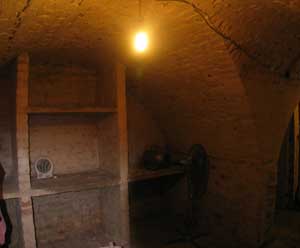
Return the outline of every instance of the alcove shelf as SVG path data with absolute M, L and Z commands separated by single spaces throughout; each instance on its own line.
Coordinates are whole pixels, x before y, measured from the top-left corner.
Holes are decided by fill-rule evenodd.
M 86 248 L 107 245 L 107 241 L 114 241 L 119 245 L 129 247 L 129 228 L 128 195 L 127 187 L 128 181 L 128 159 L 125 67 L 117 61 L 110 60 L 101 65 L 85 65 L 73 63 L 44 63 L 34 59 L 30 62 L 28 54 L 21 54 L 16 61 L 16 143 L 18 171 L 18 189 L 10 188 L 4 189 L 4 197 L 9 198 L 19 197 L 21 203 L 20 208 L 20 220 L 23 232 L 24 248 L 47 247 L 52 247 L 53 243 L 62 247 L 84 247 L 78 232 L 88 233 L 92 230 L 98 230 L 93 242 L 84 244 Z M 50 159 L 54 166 L 53 177 L 46 179 L 38 179 L 35 169 L 35 164 L 41 157 Z
M 29 149 L 31 172 L 31 185 L 33 189 L 44 189 L 49 194 L 57 192 L 73 191 L 107 186 L 116 184 L 119 180 L 119 165 L 117 153 L 118 149 L 118 136 L 117 117 L 115 113 L 71 113 L 47 114 L 35 114 L 29 116 L 29 138 L 30 144 Z M 54 168 L 54 177 L 42 180 L 38 179 L 35 171 L 34 164 L 40 157 L 47 157 L 52 161 Z
M 113 108 L 105 107 L 86 107 L 68 108 L 48 107 L 29 107 L 27 111 L 28 114 L 64 114 L 89 113 L 99 114 L 104 113 L 116 113 L 117 111 L 117 109 L 112 107 Z

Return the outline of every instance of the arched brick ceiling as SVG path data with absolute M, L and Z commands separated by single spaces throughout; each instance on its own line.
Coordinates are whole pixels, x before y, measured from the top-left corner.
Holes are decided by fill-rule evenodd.
M 2 0 L 0 6 L 0 61 L 5 61 L 13 56 L 19 51 L 25 50 L 41 52 L 49 50 L 60 51 L 67 49 L 72 54 L 77 53 L 79 58 L 83 56 L 101 56 L 104 47 L 114 49 L 126 53 L 127 47 L 123 45 L 136 23 L 137 17 L 137 1 L 127 1 L 117 0 L 113 1 L 103 0 Z M 300 56 L 300 33 L 299 29 L 300 17 L 300 2 L 296 0 L 207 0 L 192 0 L 197 6 L 206 11 L 215 25 L 242 45 L 262 62 L 284 73 L 289 66 Z M 199 16 L 184 4 L 175 2 L 159 2 L 152 0 L 144 0 L 143 5 L 145 21 L 153 30 L 153 36 L 157 38 L 157 46 L 152 53 L 164 57 L 175 54 L 178 49 L 187 49 L 182 53 L 185 58 L 191 56 L 191 48 L 203 46 L 204 50 L 208 48 L 210 37 L 204 36 L 208 40 L 201 39 L 203 33 L 207 32 L 205 25 Z M 186 39 L 187 34 L 190 42 L 183 43 Z M 216 35 L 211 31 L 212 38 Z M 167 48 L 171 48 L 166 52 Z
M 223 121 L 225 112 L 234 117 L 245 115 L 237 106 L 246 105 L 246 99 L 241 99 L 241 95 L 245 96 L 239 76 L 239 67 L 242 63 L 233 64 L 232 58 L 240 58 L 235 50 L 231 55 L 227 43 L 210 29 L 190 6 L 175 1 L 161 2 L 150 0 L 143 0 L 143 8 L 145 23 L 152 32 L 152 46 L 148 55 L 140 62 L 130 53 L 129 40 L 137 24 L 138 1 L 108 0 L 5 0 L 0 2 L 0 60 L 4 63 L 23 50 L 33 54 L 46 55 L 69 56 L 79 60 L 96 60 L 108 51 L 122 56 L 131 67 L 137 63 L 140 70 L 141 83 L 134 74 L 128 85 L 157 115 L 167 126 L 177 126 L 177 131 L 189 128 L 201 117 L 201 125 L 204 129 L 216 120 Z M 299 40 L 300 2 L 289 0 L 197 0 L 192 2 L 207 13 L 211 18 L 213 25 L 240 44 L 261 63 L 283 75 L 291 63 L 297 58 L 300 51 Z M 194 121 L 174 121 L 174 114 Z M 293 68 L 293 75 L 298 71 Z
M 220 13 L 214 17 L 215 22 L 221 24 L 221 30 L 230 35 L 233 39 L 237 41 L 253 55 L 257 57 L 257 61 L 266 65 L 271 69 L 276 70 L 283 74 L 288 70 L 295 75 L 297 73 L 299 77 L 299 64 L 295 63 L 300 59 L 300 33 L 299 29 L 300 21 L 300 1 L 296 0 L 263 0 L 265 1 L 250 0 L 244 1 L 234 0 L 232 1 L 215 1 L 213 13 Z

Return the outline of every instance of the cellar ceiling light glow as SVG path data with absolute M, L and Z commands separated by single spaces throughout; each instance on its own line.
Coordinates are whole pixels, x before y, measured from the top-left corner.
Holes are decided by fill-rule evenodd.
M 148 48 L 149 44 L 149 40 L 148 33 L 145 31 L 144 26 L 144 19 L 142 13 L 142 0 L 140 0 L 138 1 L 139 5 L 139 11 L 138 9 L 139 17 L 139 26 L 134 36 L 133 43 L 134 50 L 138 53 L 144 53 Z
M 136 33 L 134 39 L 134 46 L 135 50 L 139 53 L 145 52 L 147 50 L 149 41 L 147 32 L 143 31 L 140 31 Z

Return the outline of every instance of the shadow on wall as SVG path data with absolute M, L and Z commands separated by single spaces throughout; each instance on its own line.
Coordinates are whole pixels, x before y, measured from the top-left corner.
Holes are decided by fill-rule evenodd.
M 300 169 L 299 154 L 300 156 L 299 141 L 299 135 L 300 131 L 299 120 L 299 107 L 297 106 L 291 118 L 285 134 L 284 139 L 281 146 L 280 156 L 278 161 L 277 178 L 277 184 L 276 207 L 277 210 L 291 209 L 295 209 L 299 210 L 299 184 L 300 178 L 299 173 Z
M 284 139 L 281 146 L 280 154 L 278 162 L 277 177 L 276 209 L 284 209 L 291 208 L 293 204 L 294 171 L 295 148 L 294 135 L 294 114 L 290 121 L 287 129 L 285 133 Z
M 3 184 L 4 182 L 5 172 L 1 163 L 0 164 L 0 182 L 1 188 L 0 203 L 0 207 L 3 218 L 6 225 L 5 242 L 1 247 L 6 248 L 10 247 L 11 239 L 13 228 L 9 215 L 7 210 L 7 206 L 5 201 L 3 198 Z M 3 227 L 1 224 L 2 219 L 0 219 L 0 235 L 2 235 L 1 232 Z M 1 215 L 0 218 L 2 218 Z

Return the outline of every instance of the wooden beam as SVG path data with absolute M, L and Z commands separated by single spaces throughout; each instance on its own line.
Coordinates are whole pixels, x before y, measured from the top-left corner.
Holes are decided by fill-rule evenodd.
M 127 122 L 126 98 L 125 66 L 119 63 L 116 66 L 117 93 L 117 98 L 118 120 L 119 134 L 120 156 L 120 175 L 121 183 L 123 183 L 127 184 L 128 174 L 128 145 Z
M 18 180 L 20 196 L 21 206 L 21 218 L 23 234 L 24 244 L 24 248 L 35 248 L 36 246 L 35 231 L 33 215 L 33 211 L 32 200 L 30 196 L 30 191 L 31 187 L 30 182 L 29 149 L 28 114 L 27 116 L 28 98 L 28 91 L 29 69 L 29 58 L 28 54 L 21 54 L 17 59 L 16 96 L 16 142 L 17 152 L 18 174 Z
M 129 175 L 128 181 L 130 182 L 141 181 L 158 178 L 167 176 L 178 175 L 183 175 L 184 173 L 184 168 L 178 167 L 174 167 L 173 165 L 173 167 L 162 169 L 157 170 L 153 171 L 143 169 L 135 171 L 135 173 Z
M 126 95 L 126 83 L 125 66 L 120 63 L 116 63 L 115 67 L 115 71 L 117 88 L 117 98 L 118 120 L 119 137 L 120 165 L 120 193 L 121 215 L 121 223 L 122 240 L 129 242 L 129 214 L 128 191 L 128 145 L 127 122 L 127 118 Z

